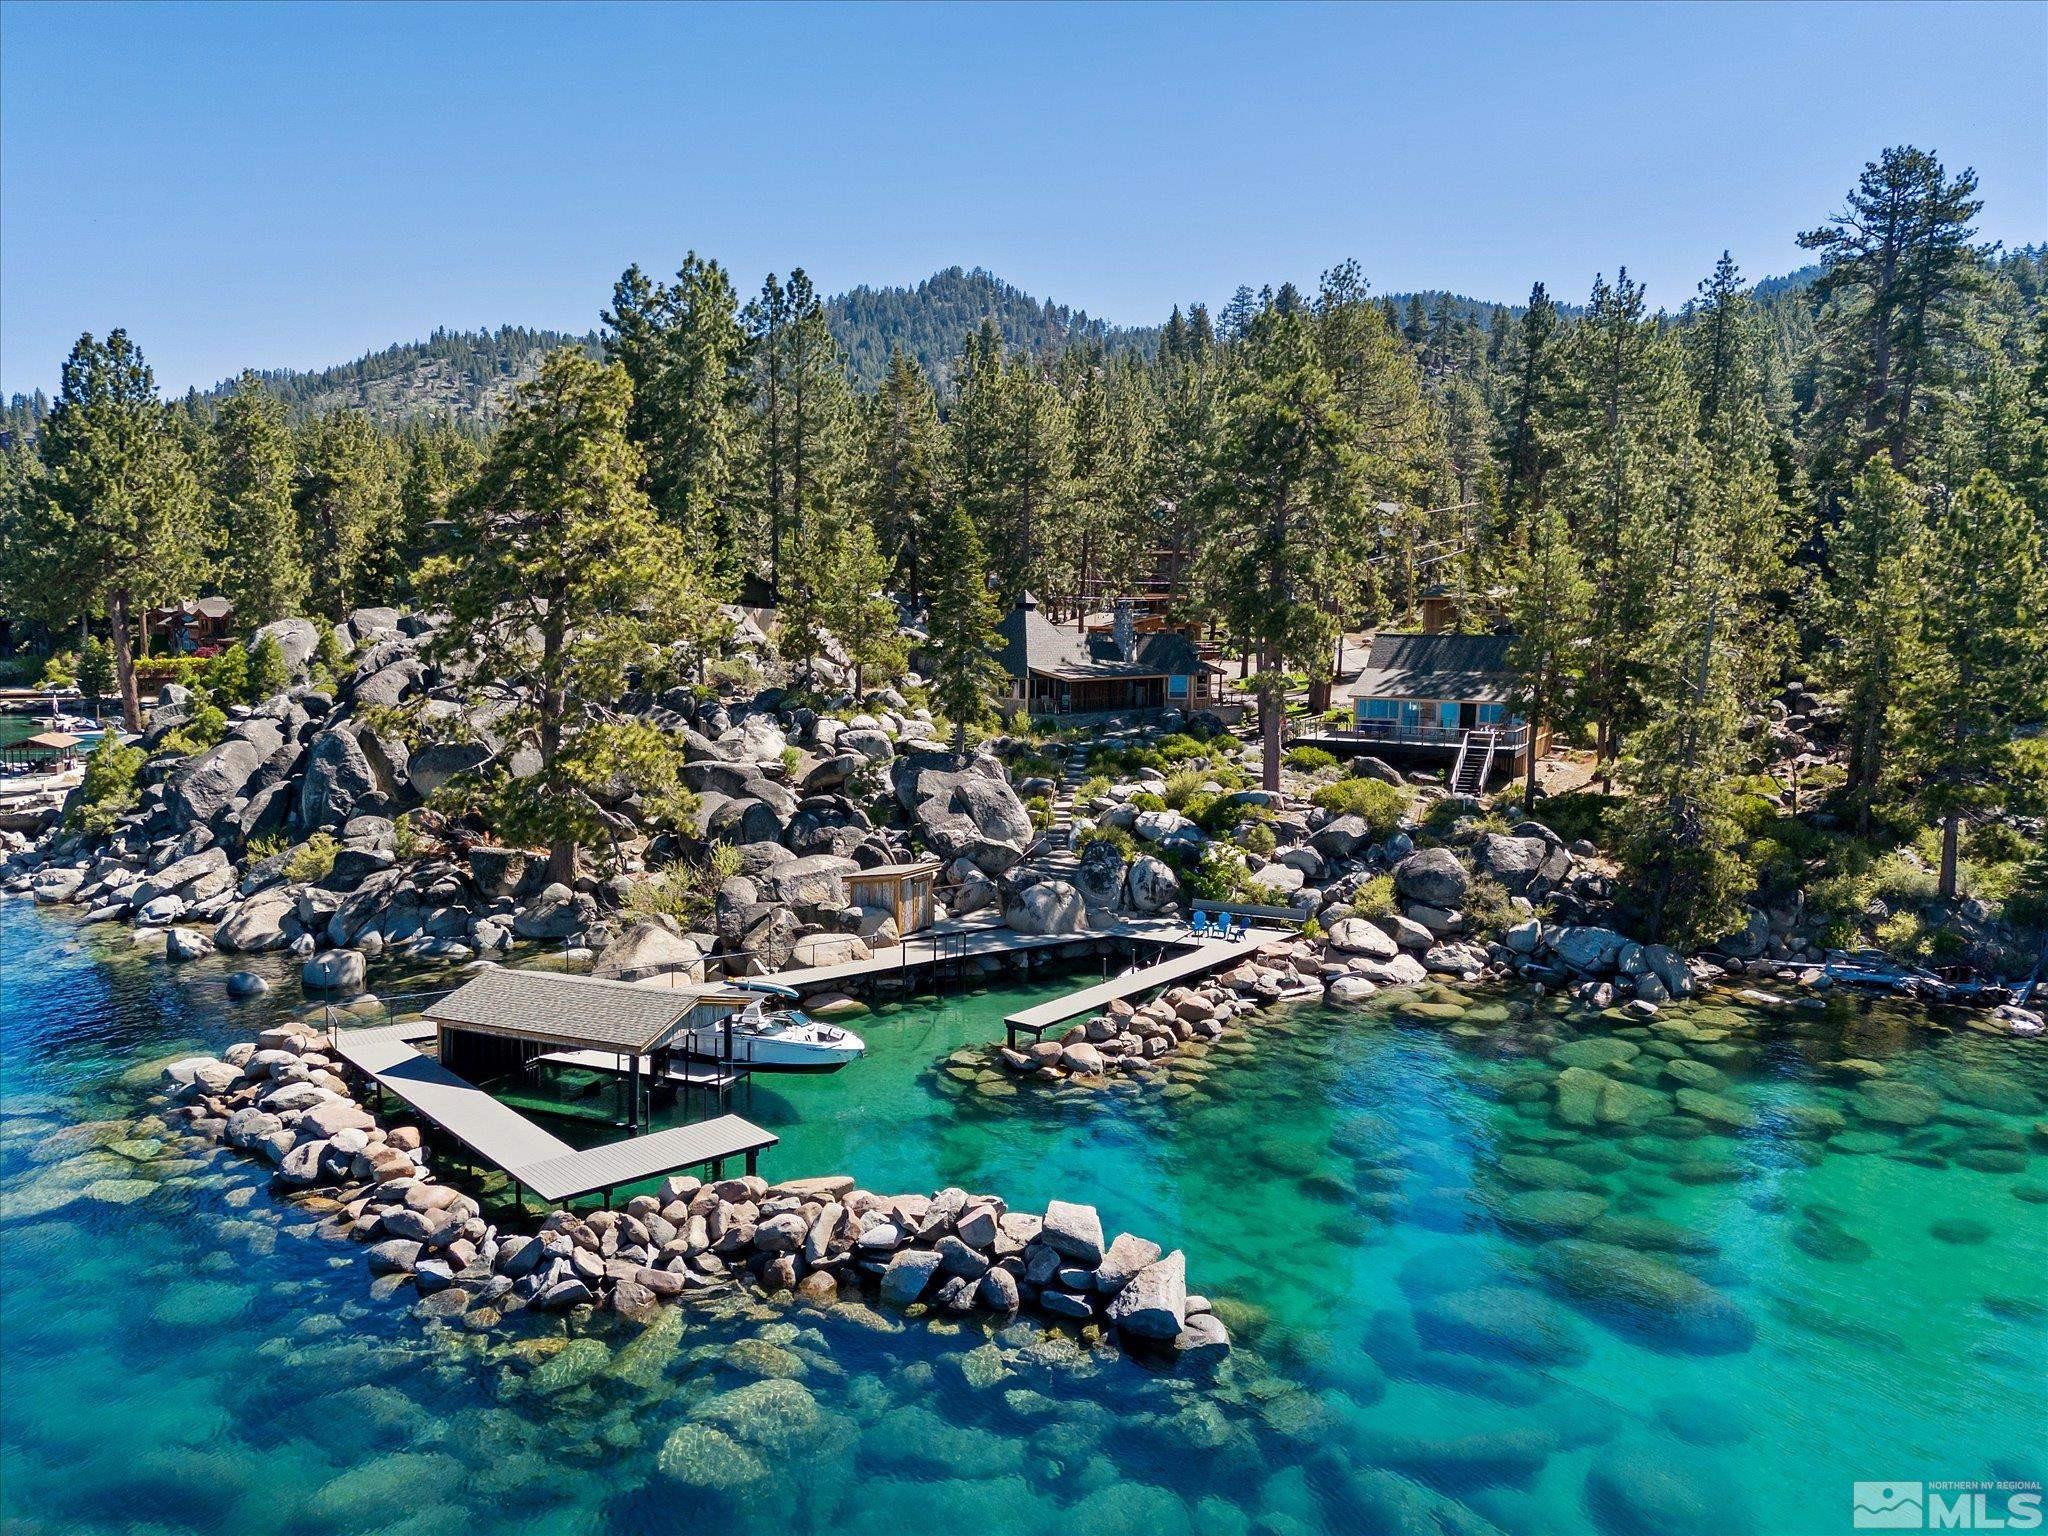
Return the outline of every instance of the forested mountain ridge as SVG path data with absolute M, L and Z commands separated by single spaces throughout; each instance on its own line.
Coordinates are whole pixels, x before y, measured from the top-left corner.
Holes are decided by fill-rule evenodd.
M 939 387 L 947 384 L 967 340 L 986 319 L 993 319 L 1007 349 L 1046 356 L 1076 346 L 1149 355 L 1157 348 L 1163 326 L 1120 326 L 1059 303 L 1034 297 L 983 268 L 953 266 L 910 286 L 858 287 L 823 301 L 826 321 L 856 387 L 871 390 L 883 381 L 891 348 L 901 347 Z M 599 335 L 504 324 L 492 330 L 437 329 L 424 340 L 399 343 L 331 367 L 254 369 L 257 378 L 283 402 L 292 423 L 339 409 L 357 409 L 390 426 L 413 420 L 441 420 L 471 431 L 495 426 L 517 386 L 535 376 L 545 353 L 569 345 L 597 354 Z M 1388 295 L 1384 301 L 1406 310 L 1417 304 L 1482 326 L 1496 308 L 1518 315 L 1519 309 L 1436 289 Z M 40 391 L 7 400 L 0 434 L 32 439 L 49 399 Z M 185 398 L 203 414 L 212 410 L 236 385 L 233 378 Z

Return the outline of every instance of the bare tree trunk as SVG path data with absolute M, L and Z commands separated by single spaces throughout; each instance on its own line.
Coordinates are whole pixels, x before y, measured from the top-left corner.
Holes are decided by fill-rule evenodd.
M 130 732 L 139 732 L 143 727 L 128 618 L 129 594 L 125 588 L 118 588 L 108 595 L 108 611 L 114 660 L 121 701 L 124 728 Z
M 1944 819 L 1938 890 L 1938 896 L 1944 901 L 1955 901 L 1958 883 L 1960 811 L 1950 810 Z

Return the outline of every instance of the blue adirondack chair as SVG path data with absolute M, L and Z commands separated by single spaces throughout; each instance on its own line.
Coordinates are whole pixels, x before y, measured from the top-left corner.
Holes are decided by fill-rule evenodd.
M 1210 936 L 1212 931 L 1210 927 L 1209 913 L 1198 909 L 1194 914 L 1190 926 L 1190 935 L 1199 938 Z

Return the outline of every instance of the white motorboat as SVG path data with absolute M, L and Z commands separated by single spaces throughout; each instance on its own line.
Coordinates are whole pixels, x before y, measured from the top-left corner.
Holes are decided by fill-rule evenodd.
M 813 1019 L 791 1005 L 799 995 L 789 989 L 751 982 L 736 984 L 741 989 L 765 994 L 725 1019 L 701 1027 L 688 1035 L 688 1055 L 698 1059 L 726 1061 L 729 1033 L 731 1062 L 758 1071 L 823 1073 L 840 1069 L 865 1053 L 863 1038 L 848 1029 Z

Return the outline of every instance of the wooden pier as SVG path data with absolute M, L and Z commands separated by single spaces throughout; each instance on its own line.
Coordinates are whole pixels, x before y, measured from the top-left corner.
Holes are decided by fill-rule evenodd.
M 424 1022 L 333 1032 L 334 1053 L 483 1160 L 501 1169 L 514 1182 L 552 1205 L 599 1192 L 608 1200 L 614 1188 L 687 1168 L 706 1166 L 719 1177 L 726 1159 L 743 1156 L 747 1172 L 755 1173 L 759 1153 L 777 1144 L 778 1137 L 734 1115 L 578 1151 L 488 1093 L 415 1050 L 414 1042 L 432 1036 L 434 1025 Z
M 1232 965 L 1292 941 L 1296 936 L 1290 932 L 1268 932 L 1243 941 L 1196 938 L 1182 927 L 1177 942 L 1185 951 L 1158 963 L 1016 1012 L 1005 1018 L 1006 1043 L 1013 1051 L 1021 1034 L 1039 1041 L 1046 1030 L 1084 1013 L 1092 1012 L 1115 1000 L 1175 984 Z

